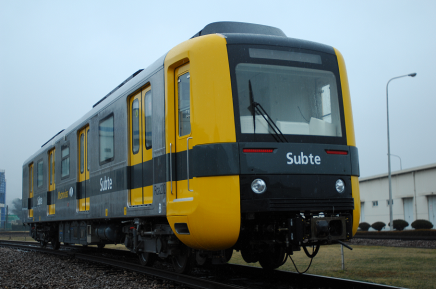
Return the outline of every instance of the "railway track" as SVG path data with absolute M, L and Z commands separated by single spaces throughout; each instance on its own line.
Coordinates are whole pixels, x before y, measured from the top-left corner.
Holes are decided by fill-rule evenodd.
M 237 288 L 241 289 L 246 288 L 291 288 L 295 289 L 302 288 L 399 288 L 390 286 L 371 283 L 329 277 L 307 274 L 300 274 L 278 270 L 268 271 L 263 269 L 246 266 L 229 264 L 221 266 L 217 266 L 210 269 L 194 269 L 190 275 L 185 275 L 177 274 L 161 265 L 161 268 L 147 267 L 140 266 L 135 255 L 127 251 L 123 251 L 108 249 L 99 250 L 95 248 L 85 248 L 81 246 L 61 246 L 61 250 L 54 250 L 50 248 L 41 248 L 38 243 L 32 242 L 0 241 L 0 246 L 5 247 L 16 248 L 22 250 L 35 251 L 47 254 L 53 254 L 81 260 L 85 263 L 91 264 L 95 264 L 109 268 L 117 268 L 123 271 L 135 272 L 141 274 L 145 274 L 154 278 L 167 280 L 191 288 Z

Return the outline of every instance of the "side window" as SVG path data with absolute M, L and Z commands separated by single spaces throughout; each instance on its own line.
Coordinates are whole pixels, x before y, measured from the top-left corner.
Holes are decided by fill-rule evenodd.
M 132 150 L 133 154 L 137 154 L 139 152 L 140 144 L 140 124 L 139 126 L 140 116 L 139 99 L 135 99 L 132 104 Z
M 43 160 L 39 160 L 37 164 L 37 186 L 38 188 L 42 187 L 43 183 Z
M 152 147 L 152 94 L 150 89 L 145 95 L 144 103 L 145 107 L 144 106 L 145 112 L 145 143 L 146 149 L 151 149 Z
M 110 114 L 110 116 L 100 121 L 99 128 L 99 143 L 100 149 L 99 153 L 100 157 L 100 164 L 106 163 L 112 161 L 114 158 L 114 116 Z
M 179 125 L 179 136 L 184 136 L 190 134 L 191 130 L 190 115 L 190 76 L 189 72 L 178 77 L 178 103 Z
M 64 145 L 61 149 L 61 159 L 62 157 L 61 164 L 61 179 L 66 178 L 69 176 L 70 162 L 70 150 L 68 145 Z

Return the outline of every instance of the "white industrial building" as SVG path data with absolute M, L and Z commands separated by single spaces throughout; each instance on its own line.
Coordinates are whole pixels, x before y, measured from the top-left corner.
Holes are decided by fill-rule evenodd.
M 436 229 L 436 163 L 424 166 L 397 171 L 391 173 L 393 208 L 393 219 L 401 219 L 406 220 L 409 224 L 408 229 L 412 229 L 410 225 L 414 220 L 421 219 L 430 220 Z M 389 222 L 389 194 L 388 173 L 359 179 L 360 187 L 361 211 L 361 218 L 360 222 L 366 222 L 370 224 L 379 221 L 386 223 L 386 229 Z

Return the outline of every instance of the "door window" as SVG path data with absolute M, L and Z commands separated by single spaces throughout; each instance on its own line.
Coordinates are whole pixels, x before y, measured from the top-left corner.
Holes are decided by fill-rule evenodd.
M 179 136 L 184 136 L 190 134 L 191 130 L 190 113 L 190 76 L 189 72 L 188 72 L 178 77 L 178 105 L 179 127 Z

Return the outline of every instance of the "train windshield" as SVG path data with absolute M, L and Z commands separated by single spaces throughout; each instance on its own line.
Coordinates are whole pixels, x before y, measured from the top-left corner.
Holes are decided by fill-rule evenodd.
M 334 72 L 323 64 L 323 58 L 318 54 L 248 48 L 247 58 L 243 62 L 235 63 L 234 72 L 237 87 L 232 90 L 237 93 L 237 104 L 239 115 L 239 134 L 246 137 L 251 136 L 254 141 L 262 141 L 262 135 L 282 134 L 289 141 L 296 140 L 296 136 L 304 138 L 325 137 L 342 139 L 344 133 L 341 120 L 340 97 L 337 78 Z M 334 61 L 330 59 L 330 64 Z

